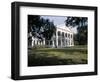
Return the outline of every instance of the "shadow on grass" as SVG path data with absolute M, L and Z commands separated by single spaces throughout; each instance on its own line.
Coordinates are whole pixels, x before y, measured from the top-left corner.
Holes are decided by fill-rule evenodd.
M 33 52 L 45 52 L 43 51 L 48 52 L 60 52 L 72 54 L 74 52 L 79 52 L 85 54 L 87 54 L 87 49 L 70 49 L 72 48 L 68 49 L 67 48 L 63 49 L 59 49 L 53 48 L 55 49 L 47 48 L 45 49 L 33 49 Z
M 83 59 L 76 60 L 70 59 L 60 59 L 55 56 L 51 57 L 48 57 L 42 56 L 38 54 L 29 54 L 28 57 L 28 66 L 45 66 L 58 65 L 67 65 L 80 64 L 87 64 L 87 60 Z

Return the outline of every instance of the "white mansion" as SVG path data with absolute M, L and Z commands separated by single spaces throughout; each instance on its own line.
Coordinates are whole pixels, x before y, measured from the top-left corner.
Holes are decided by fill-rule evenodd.
M 34 47 L 36 45 L 43 45 L 47 47 L 52 47 L 56 48 L 63 47 L 67 47 L 74 46 L 73 33 L 70 28 L 65 26 L 66 25 L 61 25 L 57 26 L 57 27 L 55 36 L 54 34 L 52 38 L 50 39 L 52 40 L 45 40 L 45 37 L 43 41 L 39 40 L 39 39 L 32 36 L 32 41 L 30 45 L 28 46 Z

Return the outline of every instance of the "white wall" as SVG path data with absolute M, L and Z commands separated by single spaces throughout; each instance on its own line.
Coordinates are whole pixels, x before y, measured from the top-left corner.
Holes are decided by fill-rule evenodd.
M 0 3 L 0 39 L 1 37 L 0 42 L 0 82 L 12 82 L 14 81 L 10 79 L 11 65 L 11 2 L 15 1 L 13 0 L 1 0 Z M 19 0 L 22 1 L 37 2 L 45 3 L 49 3 L 64 4 L 80 5 L 96 6 L 98 6 L 98 11 L 99 9 L 100 10 L 100 4 L 100 0 Z M 51 81 L 59 82 L 81 82 L 79 81 L 84 82 L 90 82 L 92 81 L 99 82 L 100 76 L 100 75 L 96 76 L 88 76 L 76 77 L 72 77 L 58 78 L 48 79 L 44 79 L 34 80 L 34 82 L 42 82 L 40 81 L 47 82 L 53 82 Z M 33 82 L 33 80 L 26 80 L 26 82 Z M 99 51 L 98 58 L 100 58 L 100 52 Z M 98 28 L 98 32 L 99 31 L 100 31 L 100 29 L 100 28 Z M 97 42 L 100 42 L 100 37 L 99 37 L 99 41 Z M 100 47 L 100 43 L 99 44 L 99 49 Z M 100 67 L 100 63 L 99 64 L 99 69 Z M 99 16 L 97 17 L 100 18 L 100 15 Z M 98 62 L 100 62 L 100 59 L 99 60 Z M 99 23 L 99 26 L 97 27 L 99 27 L 100 25 Z M 99 32 L 99 34 L 100 36 L 100 32 Z M 100 13 L 100 11 L 99 12 L 99 15 Z M 99 21 L 100 21 L 100 20 L 97 20 Z M 99 72 L 100 74 L 100 71 Z

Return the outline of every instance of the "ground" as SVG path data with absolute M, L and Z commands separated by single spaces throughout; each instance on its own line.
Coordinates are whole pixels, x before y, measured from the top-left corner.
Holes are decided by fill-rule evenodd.
M 28 66 L 42 66 L 57 65 L 66 65 L 81 64 L 87 64 L 87 46 L 85 46 L 81 45 L 83 46 L 78 46 L 63 48 L 36 48 L 28 49 Z

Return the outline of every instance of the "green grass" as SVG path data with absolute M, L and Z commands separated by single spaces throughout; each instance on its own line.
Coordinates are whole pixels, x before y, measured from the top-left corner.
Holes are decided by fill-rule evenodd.
M 87 64 L 87 46 L 73 46 L 75 47 L 60 48 L 39 48 L 35 49 L 35 48 L 29 50 L 28 53 L 28 66 L 38 66 L 53 65 L 65 65 L 80 64 Z

